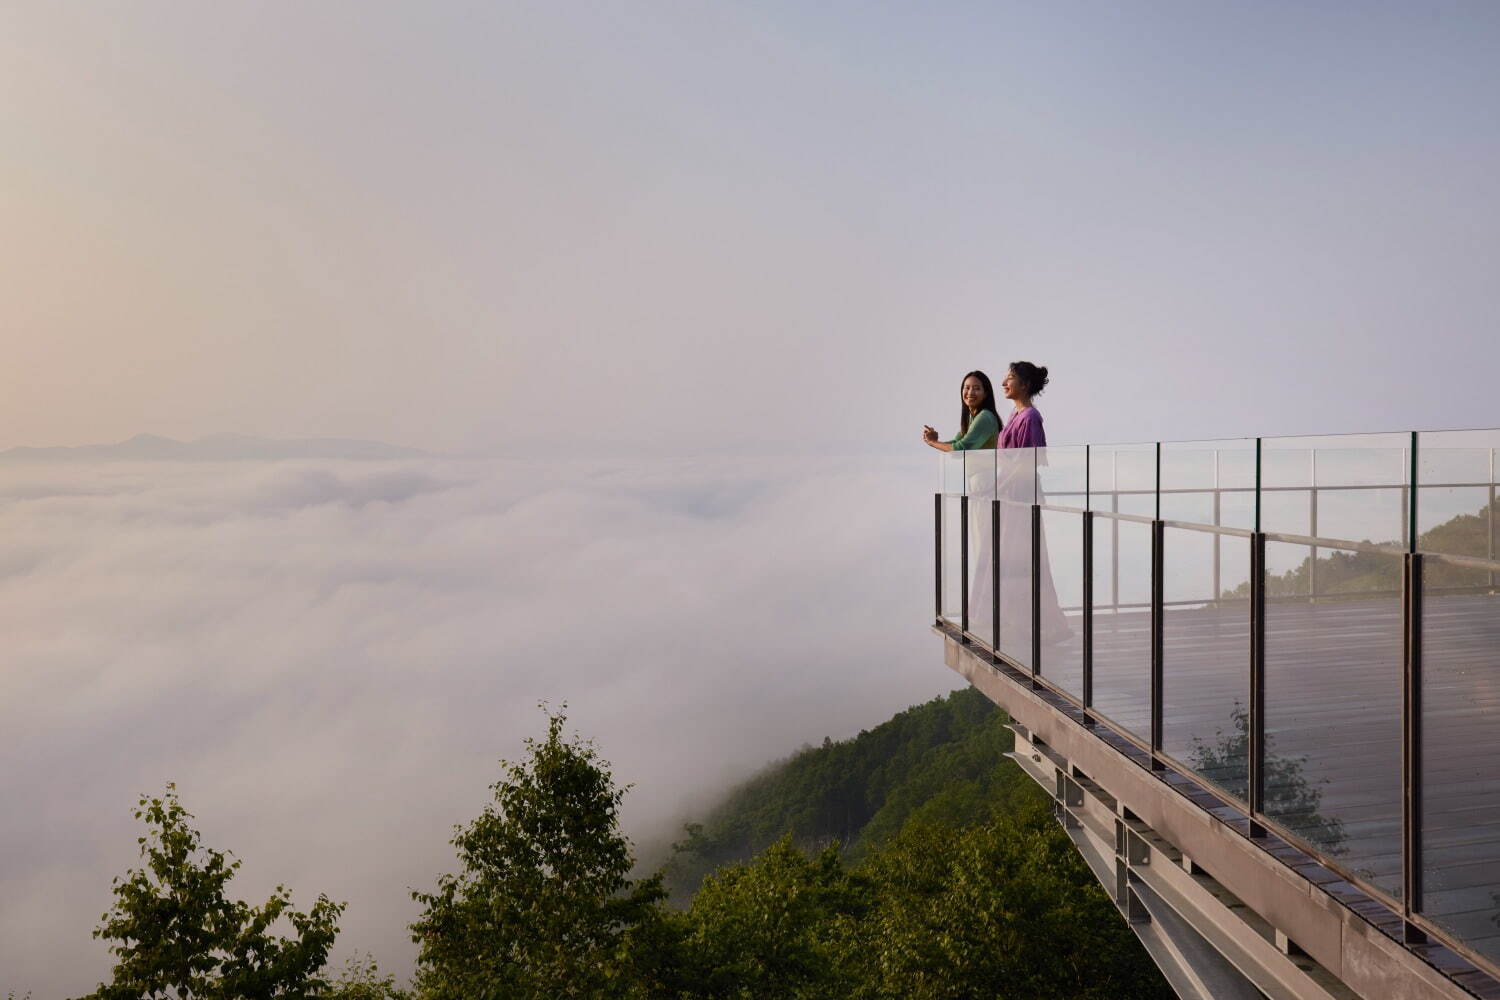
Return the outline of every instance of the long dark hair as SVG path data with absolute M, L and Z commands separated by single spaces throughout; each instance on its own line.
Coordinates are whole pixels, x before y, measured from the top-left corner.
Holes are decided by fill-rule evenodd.
M 960 389 L 962 398 L 962 385 L 971 377 L 976 378 L 981 384 L 986 395 L 980 406 L 980 410 L 987 410 L 996 415 L 996 424 L 997 428 L 1001 426 L 999 415 L 995 405 L 995 396 L 990 379 L 983 371 L 975 370 L 966 374 L 961 381 Z M 967 431 L 971 420 L 971 416 L 968 406 L 961 403 L 961 419 L 959 425 L 958 437 L 962 437 Z

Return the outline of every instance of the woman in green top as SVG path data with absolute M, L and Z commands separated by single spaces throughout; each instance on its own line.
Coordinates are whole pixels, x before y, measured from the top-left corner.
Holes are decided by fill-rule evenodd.
M 965 584 L 969 590 L 969 625 L 972 633 L 988 640 L 992 634 L 992 576 L 991 501 L 995 495 L 996 470 L 994 453 L 987 456 L 961 456 L 965 476 L 969 518 L 968 539 L 970 578 Z M 966 374 L 961 384 L 962 409 L 958 436 L 950 441 L 939 441 L 937 432 L 930 426 L 924 426 L 923 439 L 929 446 L 944 452 L 965 452 L 996 449 L 1002 425 L 995 407 L 995 397 L 990 380 L 984 372 L 975 370 Z
M 945 452 L 995 448 L 1002 425 L 995 406 L 995 399 L 991 381 L 984 372 L 976 370 L 966 374 L 961 384 L 961 417 L 958 436 L 951 441 L 939 441 L 937 431 L 930 426 L 923 426 L 923 440 L 929 446 Z

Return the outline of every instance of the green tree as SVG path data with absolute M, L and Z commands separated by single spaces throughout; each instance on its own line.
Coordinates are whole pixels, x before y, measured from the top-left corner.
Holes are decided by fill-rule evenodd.
M 492 786 L 495 801 L 452 839 L 463 868 L 457 875 L 441 875 L 435 893 L 413 892 L 425 912 L 411 927 L 419 949 L 416 985 L 419 996 L 439 1000 L 552 1000 L 563 997 L 621 997 L 642 994 L 659 971 L 648 967 L 672 954 L 660 920 L 660 878 L 631 882 L 631 845 L 618 831 L 618 809 L 623 796 L 591 742 L 563 739 L 564 714 L 551 715 L 545 740 L 527 739 L 527 759 L 521 763 L 501 762 L 505 777 Z
M 791 1000 L 835 1000 L 849 995 L 854 983 L 840 963 L 841 941 L 870 906 L 871 888 L 867 880 L 846 870 L 835 845 L 810 857 L 797 848 L 787 834 L 748 864 L 723 867 L 704 881 L 684 919 L 689 928 L 685 942 L 687 976 L 693 984 L 685 995 L 706 1000 L 749 1000 L 768 996 Z
M 1171 992 L 1043 805 L 1033 805 L 1014 817 L 1004 816 L 959 831 L 918 822 L 908 825 L 890 844 L 873 854 L 860 869 L 875 883 L 875 905 L 847 940 L 846 962 L 861 985 L 847 995 L 865 1000 L 961 1000 L 972 997 L 1041 998 L 1067 997 L 1088 1000 L 1172 997 Z
M 223 852 L 203 847 L 200 834 L 188 824 L 192 817 L 179 802 L 174 785 L 168 784 L 163 797 L 141 797 L 133 816 L 147 824 L 148 833 L 138 839 L 143 866 L 114 881 L 115 903 L 93 935 L 113 942 L 109 950 L 118 958 L 110 982 L 102 984 L 87 1000 L 140 1000 L 144 998 L 174 998 L 178 1000 L 257 1000 L 326 996 L 327 983 L 319 975 L 334 940 L 343 906 L 321 895 L 309 912 L 292 910 L 290 892 L 280 885 L 261 907 L 229 899 L 225 889 L 241 864 Z M 280 920 L 291 926 L 291 937 L 272 935 L 269 928 Z

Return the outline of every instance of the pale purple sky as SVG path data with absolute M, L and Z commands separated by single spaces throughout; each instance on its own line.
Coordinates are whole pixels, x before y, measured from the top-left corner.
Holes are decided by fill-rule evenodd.
M 86 443 L 151 432 L 186 438 L 214 432 L 369 437 L 446 451 L 532 455 L 565 447 L 657 453 L 902 450 L 926 422 L 949 423 L 960 374 L 1028 357 L 1054 370 L 1045 408 L 1054 441 L 1119 440 L 1493 424 L 1500 307 L 1492 280 L 1500 243 L 1500 17 L 1493 3 L 1317 3 L 991 4 L 57 3 L 9 3 L 0 15 L 0 299 L 10 356 L 0 404 L 0 446 Z
M 29 2 L 0 6 L 0 326 L 7 351 L 0 392 L 0 446 L 105 443 L 138 434 L 369 438 L 464 456 L 379 462 L 0 464 L 0 858 L 0 992 L 35 990 L 38 1000 L 89 990 L 108 964 L 90 932 L 134 851 L 133 797 L 176 779 L 210 842 L 244 857 L 243 895 L 286 881 L 304 906 L 320 890 L 351 903 L 339 952 L 370 950 L 399 975 L 409 972 L 408 893 L 450 866 L 449 829 L 480 811 L 496 762 L 543 728 L 536 701 L 564 702 L 628 782 L 627 827 L 643 841 L 662 837 L 733 779 L 824 735 L 846 736 L 956 685 L 928 636 L 932 455 L 918 443 L 922 423 L 951 431 L 962 372 L 1024 358 L 1051 366 L 1054 382 L 1040 401 L 1053 443 L 1499 425 L 1500 7 L 1487 3 L 820 3 Z

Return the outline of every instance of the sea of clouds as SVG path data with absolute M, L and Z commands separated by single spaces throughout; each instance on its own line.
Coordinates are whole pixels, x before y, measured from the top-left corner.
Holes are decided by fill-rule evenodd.
M 627 832 L 648 852 L 735 781 L 806 743 L 851 735 L 901 708 L 959 686 L 923 625 L 930 615 L 932 462 L 919 459 L 728 459 L 635 462 L 598 457 L 534 461 L 478 460 L 168 462 L 0 465 L 0 858 L 0 990 L 34 991 L 38 999 L 85 993 L 108 972 L 109 955 L 89 934 L 111 901 L 110 881 L 136 862 L 135 798 L 174 781 L 208 843 L 244 859 L 235 894 L 256 901 L 284 882 L 304 909 L 320 891 L 349 903 L 337 956 L 365 950 L 403 976 L 414 953 L 405 928 L 418 912 L 408 896 L 452 868 L 451 828 L 481 811 L 499 766 L 546 726 L 538 702 L 567 706 L 571 729 L 595 740 L 629 791 L 623 812 Z

